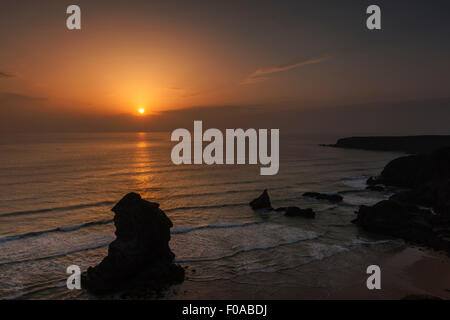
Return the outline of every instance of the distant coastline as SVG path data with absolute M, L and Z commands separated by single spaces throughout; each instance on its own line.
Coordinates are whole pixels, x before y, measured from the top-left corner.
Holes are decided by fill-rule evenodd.
M 348 137 L 339 139 L 335 144 L 321 144 L 321 146 L 335 147 L 340 148 L 357 149 L 381 151 L 402 152 L 410 154 L 427 153 L 440 148 L 450 147 L 450 135 L 422 135 L 418 136 L 376 136 L 354 137 Z

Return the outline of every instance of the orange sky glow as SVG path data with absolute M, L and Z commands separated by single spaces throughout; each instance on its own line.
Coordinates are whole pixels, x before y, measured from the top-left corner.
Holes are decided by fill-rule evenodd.
M 23 0 L 20 5 L 13 1 L 5 0 L 0 5 L 0 99 L 5 114 L 19 116 L 33 111 L 47 117 L 42 111 L 100 117 L 124 115 L 146 118 L 168 111 L 200 107 L 250 106 L 269 106 L 275 111 L 283 107 L 301 109 L 384 102 L 447 98 L 450 66 L 446 44 L 435 34 L 433 24 L 423 27 L 420 32 L 412 32 L 407 22 L 393 26 L 386 22 L 386 31 L 369 34 L 362 23 L 361 9 L 357 6 L 340 5 L 324 12 L 323 5 L 295 2 L 273 8 L 271 3 L 244 2 L 239 5 L 228 2 L 214 3 L 198 1 L 197 6 L 171 1 L 134 1 L 132 6 L 126 1 L 78 1 L 82 11 L 82 29 L 69 31 L 65 25 L 66 3 L 43 0 L 38 8 L 33 1 Z M 407 38 L 409 34 L 415 34 L 414 42 Z

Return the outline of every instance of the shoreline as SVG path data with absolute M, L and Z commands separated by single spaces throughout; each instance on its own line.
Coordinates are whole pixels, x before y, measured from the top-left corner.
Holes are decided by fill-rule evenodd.
M 316 261 L 308 265 L 290 270 L 271 273 L 260 273 L 241 276 L 232 279 L 198 282 L 190 280 L 188 276 L 185 282 L 170 289 L 161 299 L 168 300 L 189 299 L 198 300 L 202 299 L 223 300 L 233 299 L 266 300 L 270 299 L 281 300 L 319 300 L 323 299 L 336 300 L 398 300 L 406 297 L 415 298 L 424 298 L 431 297 L 450 300 L 450 258 L 443 253 L 403 244 L 400 248 L 389 249 L 387 253 L 376 249 L 374 254 L 364 257 L 357 257 L 360 251 L 350 252 Z M 367 275 L 365 271 L 369 264 L 378 264 L 381 269 L 381 290 L 368 290 L 366 286 Z M 318 285 L 302 284 L 312 280 L 308 276 Z M 369 250 L 375 249 L 371 246 Z

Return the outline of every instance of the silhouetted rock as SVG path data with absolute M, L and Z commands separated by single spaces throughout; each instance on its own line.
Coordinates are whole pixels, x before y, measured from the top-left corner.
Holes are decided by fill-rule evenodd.
M 414 205 L 409 204 L 390 199 L 381 201 L 373 206 L 361 206 L 357 213 L 357 217 L 353 222 L 371 232 L 383 234 L 404 239 L 416 243 L 432 247 L 436 249 L 443 250 L 450 252 L 450 225 L 445 223 L 437 216 L 427 209 L 420 208 Z
M 409 220 L 414 220 L 414 224 L 418 225 L 423 230 L 428 234 L 432 229 L 432 225 L 431 220 L 433 216 L 429 210 L 419 209 L 411 205 L 405 205 L 392 200 L 384 200 L 372 206 L 361 205 L 357 213 L 357 217 L 353 222 L 366 228 L 367 230 L 400 237 L 405 238 L 411 238 L 415 237 L 409 233 L 414 233 L 418 230 L 414 230 L 414 225 L 413 228 L 408 228 L 409 224 Z
M 101 263 L 94 267 L 89 267 L 87 271 L 83 276 L 83 287 L 94 293 L 100 294 L 117 291 L 138 291 L 142 289 L 160 291 L 169 285 L 184 281 L 184 269 L 180 266 L 173 263 L 175 256 L 169 247 L 171 221 L 159 207 L 159 203 L 149 202 L 141 198 L 139 194 L 129 193 L 120 200 L 112 209 L 115 214 L 114 219 L 116 239 L 109 246 L 108 254 Z
M 283 211 L 285 212 L 285 216 L 292 217 L 301 217 L 313 219 L 315 218 L 315 214 L 313 210 L 311 208 L 303 209 L 300 208 L 295 206 L 291 206 L 289 207 L 283 207 L 275 209 L 275 211 Z
M 326 194 L 315 192 L 307 192 L 303 193 L 303 196 L 308 197 L 310 197 L 322 200 L 326 200 L 337 203 L 337 202 L 341 202 L 343 199 L 344 198 L 340 195 L 336 194 Z
M 369 185 L 365 188 L 368 190 L 375 191 L 383 191 L 386 189 L 382 186 L 378 185 Z
M 387 185 L 399 187 L 409 188 L 410 190 L 400 192 L 393 196 L 392 199 L 407 203 L 415 204 L 432 208 L 437 213 L 444 216 L 450 216 L 450 148 L 445 148 L 426 154 L 402 157 L 393 160 L 386 165 L 380 176 L 370 178 L 367 182 L 370 186 L 381 183 Z
M 261 195 L 257 198 L 255 199 L 250 202 L 250 207 L 251 205 L 252 209 L 272 209 L 272 208 L 269 196 L 267 190 L 265 189 Z
M 370 186 L 372 185 L 376 185 L 377 183 L 376 179 L 378 178 L 376 177 L 370 177 L 366 180 L 366 184 Z
M 383 170 L 380 176 L 370 178 L 367 182 L 370 189 L 380 183 L 392 186 L 408 188 L 395 194 L 388 200 L 382 201 L 371 207 L 361 206 L 357 213 L 358 217 L 354 222 L 369 231 L 382 233 L 450 252 L 450 148 L 436 150 L 431 153 L 402 157 L 396 159 L 388 163 Z
M 420 187 L 426 184 L 433 184 L 439 181 L 448 180 L 450 179 L 450 148 L 443 148 L 428 154 L 424 154 L 401 157 L 393 160 L 386 165 L 380 176 L 367 179 L 367 184 L 383 184 L 392 186 L 412 188 Z
M 403 152 L 412 154 L 416 154 L 430 152 L 441 148 L 450 147 L 450 136 L 427 135 L 429 136 L 383 136 L 361 137 L 351 137 L 339 139 L 336 144 L 330 145 L 322 145 L 327 146 L 343 148 L 360 149 L 366 150 L 387 151 Z
M 433 183 L 429 183 L 410 190 L 399 192 L 390 197 L 393 200 L 413 204 L 425 207 L 432 208 L 439 217 L 444 220 L 450 220 L 450 179 L 448 180 L 438 181 Z

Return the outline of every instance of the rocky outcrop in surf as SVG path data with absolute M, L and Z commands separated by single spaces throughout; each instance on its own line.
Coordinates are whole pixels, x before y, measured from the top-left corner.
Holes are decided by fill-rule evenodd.
M 373 185 L 369 185 L 365 188 L 368 190 L 373 191 L 385 191 L 385 187 L 381 185 L 377 185 L 375 184 Z
M 306 192 L 302 194 L 305 197 L 310 197 L 321 200 L 327 200 L 334 203 L 340 202 L 344 199 L 343 198 L 341 195 L 337 194 L 329 194 L 314 192 Z
M 315 213 L 311 208 L 303 209 L 300 208 L 295 206 L 292 206 L 288 207 L 281 207 L 274 210 L 276 211 L 280 211 L 284 212 L 285 216 L 292 217 L 301 217 L 313 219 L 315 218 Z
M 384 200 L 371 207 L 361 206 L 357 213 L 358 217 L 354 222 L 360 226 L 370 231 L 377 232 L 402 238 L 409 241 L 426 245 L 437 249 L 444 250 L 450 253 L 450 148 L 443 148 L 430 153 L 403 157 L 394 160 L 387 164 L 380 176 L 370 178 L 367 182 L 369 186 L 381 184 L 396 187 L 408 188 L 391 196 L 389 200 Z
M 362 227 L 368 231 L 400 238 L 412 242 L 428 246 L 439 250 L 443 250 L 450 253 L 450 230 L 449 226 L 442 223 L 441 219 L 430 210 L 424 209 L 414 205 L 393 200 L 384 200 L 372 206 L 361 206 L 357 213 L 357 217 L 353 222 Z
M 279 212 L 284 212 L 285 216 L 292 217 L 298 217 L 311 218 L 311 219 L 315 218 L 315 212 L 310 208 L 304 209 L 294 206 L 286 207 L 282 207 L 275 209 L 272 208 L 268 193 L 266 188 L 259 197 L 255 199 L 250 202 L 250 206 L 255 210 L 262 209 L 273 210 Z
M 408 190 L 400 192 L 391 197 L 394 200 L 432 208 L 437 214 L 450 217 L 450 148 L 440 149 L 428 154 L 424 154 L 402 157 L 395 159 L 388 163 L 378 177 L 372 177 L 367 180 L 367 185 L 373 185 L 382 184 L 390 186 L 408 188 Z
M 173 263 L 175 256 L 169 246 L 171 221 L 157 203 L 146 201 L 137 193 L 129 193 L 120 200 L 112 209 L 115 214 L 114 219 L 116 239 L 109 245 L 108 254 L 101 263 L 94 267 L 89 267 L 87 272 L 83 274 L 83 286 L 93 293 L 100 294 L 119 291 L 132 292 L 144 291 L 146 294 L 153 291 L 160 291 L 172 284 L 182 282 L 184 278 L 184 269 L 180 266 Z
M 265 189 L 261 195 L 257 198 L 255 199 L 250 202 L 250 206 L 255 210 L 260 209 L 272 209 L 272 208 L 269 195 L 268 194 L 267 189 Z
M 405 203 L 411 203 L 420 206 L 430 208 L 443 220 L 450 220 L 450 179 L 442 181 L 439 181 L 414 188 L 414 189 L 399 192 L 393 195 L 390 199 Z

